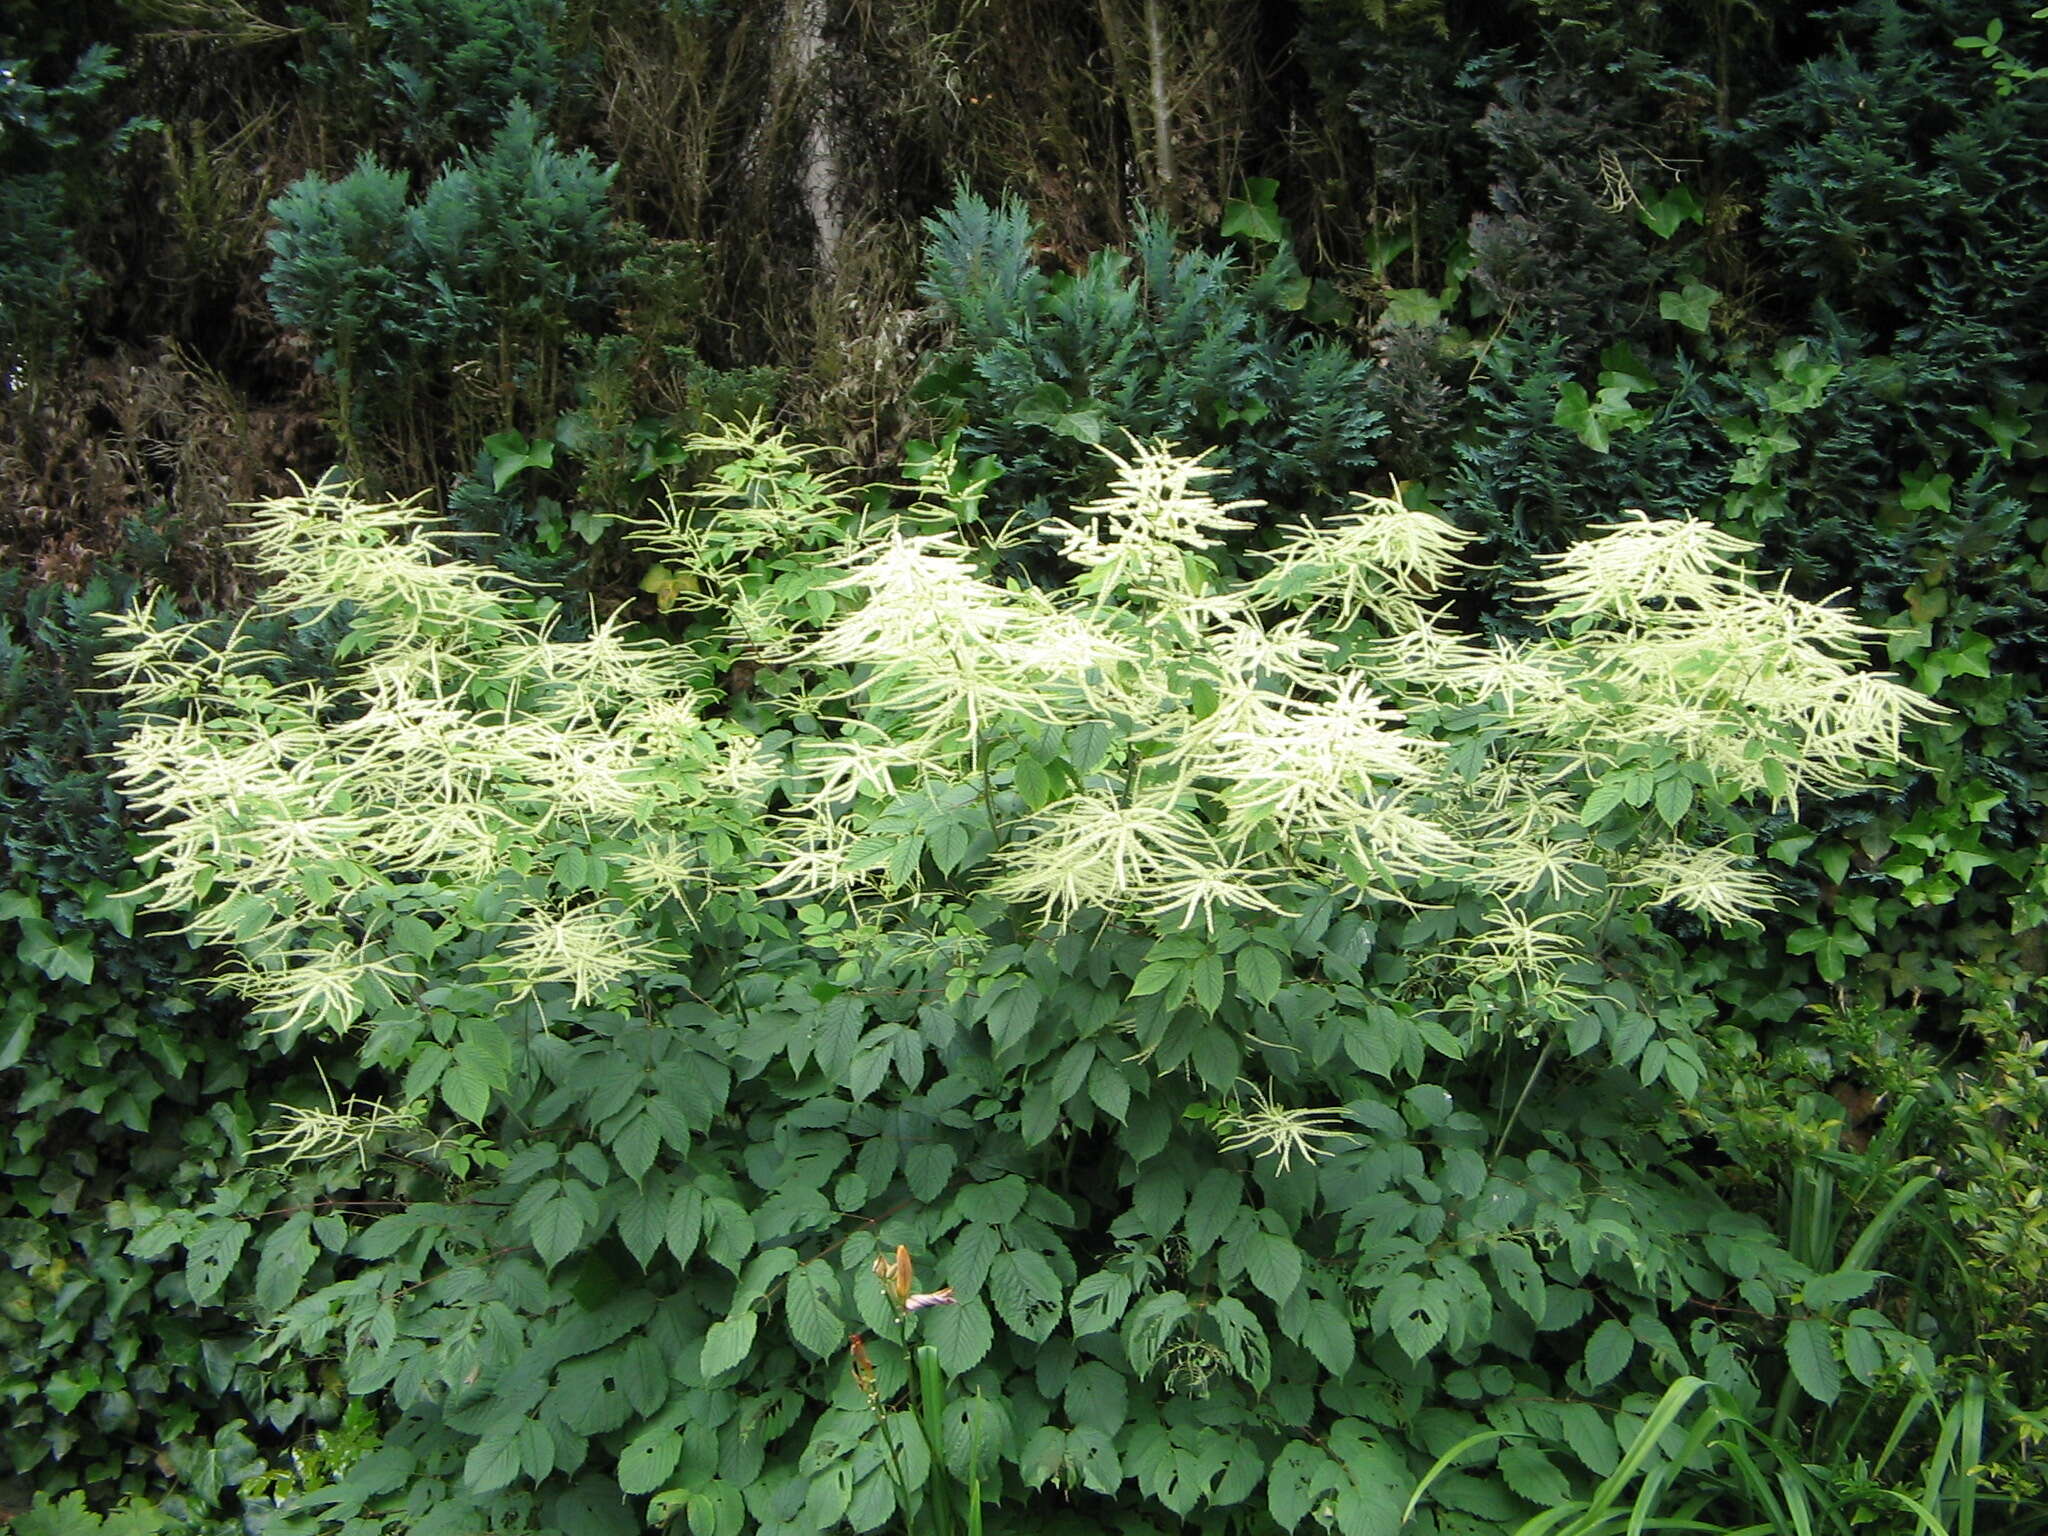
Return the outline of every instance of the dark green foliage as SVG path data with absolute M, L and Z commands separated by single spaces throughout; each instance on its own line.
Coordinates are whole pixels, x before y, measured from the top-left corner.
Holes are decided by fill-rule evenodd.
M 1130 253 L 1098 250 L 1077 275 L 1041 272 L 1031 217 L 1014 199 L 994 206 L 963 190 L 949 207 L 927 220 L 926 276 L 920 290 L 955 331 L 948 349 L 934 359 L 922 393 L 962 422 L 961 449 L 994 457 L 1005 471 L 991 498 L 999 506 L 1042 517 L 1051 497 L 1100 472 L 1096 445 L 1123 446 L 1126 436 L 1163 437 L 1192 451 L 1213 448 L 1228 477 L 1216 483 L 1224 496 L 1261 495 L 1282 506 L 1330 510 L 1375 467 L 1380 421 L 1365 399 L 1372 370 L 1339 342 L 1314 335 L 1296 319 L 1310 287 L 1284 246 L 1258 272 L 1248 271 L 1237 254 L 1180 250 L 1163 218 L 1141 216 Z
M 88 142 L 86 113 L 108 87 L 123 75 L 111 48 L 97 43 L 84 51 L 60 86 L 37 85 L 38 59 L 5 57 L 14 39 L 0 33 L 0 379 L 5 390 L 18 369 L 47 373 L 66 349 L 78 319 L 78 307 L 97 281 L 78 253 L 74 224 L 80 212 L 74 180 L 88 157 L 114 152 L 134 126 L 123 130 L 110 142 Z
M 411 164 L 428 168 L 491 139 L 515 101 L 527 102 L 543 123 L 553 123 L 584 90 L 590 60 L 567 54 L 559 44 L 565 22 L 562 0 L 371 0 L 366 12 L 341 25 L 303 6 L 293 8 L 294 21 L 307 29 L 311 56 L 297 65 L 299 76 L 337 101 L 362 104 L 380 133 L 402 145 Z
M 1766 246 L 1810 284 L 1818 300 L 1855 314 L 1889 348 L 1916 343 L 1983 371 L 2041 349 L 2048 256 L 2048 97 L 2037 89 L 2001 95 L 1991 75 L 1952 46 L 1956 37 L 2003 13 L 1993 5 L 1908 6 L 1867 0 L 1838 14 L 1844 37 L 1835 52 L 1805 66 L 1796 85 L 1760 106 L 1745 138 L 1771 179 L 1762 205 Z
M 551 35 L 562 23 L 561 0 L 466 0 L 458 5 L 439 0 L 372 0 L 369 18 L 377 66 L 388 82 L 383 95 L 400 136 L 417 153 L 428 158 L 489 140 L 515 100 L 524 100 L 543 122 L 553 117 L 558 96 L 569 83 L 570 69 L 558 53 Z
M 545 419 L 561 385 L 564 354 L 571 334 L 600 327 L 610 312 L 621 251 L 606 198 L 611 176 L 585 151 L 561 152 L 525 103 L 516 103 L 486 148 L 466 153 L 411 201 L 408 177 L 365 161 L 338 182 L 309 175 L 272 206 L 281 226 L 269 239 L 275 257 L 266 281 L 278 320 L 310 334 L 339 387 L 344 429 L 352 438 L 379 432 L 419 455 L 428 424 L 419 414 L 466 375 L 467 418 L 505 429 Z
M 1726 481 L 1726 450 L 1716 423 L 1723 409 L 1714 397 L 1714 383 L 1683 357 L 1673 360 L 1668 377 L 1660 379 L 1624 344 L 1611 348 L 1594 371 L 1571 368 L 1569 339 L 1519 327 L 1492 349 L 1465 396 L 1453 465 L 1444 488 L 1444 507 L 1464 525 L 1487 534 L 1498 618 L 1512 625 L 1514 584 L 1541 575 L 1540 561 L 1580 535 L 1592 509 L 1635 506 L 1662 517 L 1710 506 Z M 1628 415 L 1614 414 L 1599 451 L 1556 417 L 1567 386 L 1590 393 L 1627 389 Z
M 206 958 L 169 924 L 135 917 L 127 829 L 101 764 L 121 725 L 94 672 L 96 613 L 111 596 L 104 585 L 81 594 L 7 589 L 0 629 L 0 1117 L 8 1127 L 0 1156 L 0 1385 L 0 1474 L 48 1491 L 86 1489 L 101 1510 L 120 1492 L 174 1492 L 180 1530 L 199 1530 L 223 1492 L 265 1466 L 253 1434 L 273 1446 L 339 1414 L 342 1404 L 309 1361 L 259 1373 L 254 1333 L 223 1296 L 246 1293 L 249 1276 L 164 1265 L 163 1222 L 232 1211 L 249 1192 L 249 1134 L 281 1076 L 273 1057 L 244 1039 L 237 1011 L 208 998 Z
M 1653 295 L 1674 269 L 1674 259 L 1636 218 L 1632 203 L 1669 176 L 1601 106 L 1607 93 L 1576 71 L 1545 68 L 1505 75 L 1475 129 L 1488 152 L 1491 208 L 1474 212 L 1467 234 L 1472 283 L 1488 298 L 1492 311 L 1566 344 L 1567 357 L 1578 362 L 1605 345 L 1659 329 Z
M 814 102 L 850 125 L 853 248 L 904 271 L 934 187 L 1002 165 L 1054 228 L 1043 250 L 1022 205 L 961 198 L 926 225 L 927 296 L 952 330 L 927 386 L 966 454 L 1000 459 L 993 520 L 1088 497 L 1095 442 L 1156 433 L 1215 450 L 1235 490 L 1315 513 L 1393 473 L 1486 540 L 1468 617 L 1516 634 L 1510 594 L 1592 517 L 1696 511 L 1750 536 L 1805 595 L 1845 592 L 1904 676 L 1950 708 L 1890 789 L 1755 822 L 1789 905 L 1749 937 L 1678 919 L 1613 939 L 1614 1013 L 1569 1056 L 1521 1040 L 1455 1063 L 1413 1017 L 1366 1011 L 1438 933 L 1417 917 L 1364 933 L 1271 923 L 1228 954 L 1186 956 L 1180 1011 L 1127 996 L 1150 959 L 1127 933 L 1063 954 L 1026 931 L 993 931 L 986 990 L 953 997 L 909 964 L 849 978 L 822 910 L 781 934 L 718 932 L 631 1017 L 552 1004 L 495 1101 L 512 1167 L 457 1169 L 423 1132 L 310 1178 L 247 1145 L 284 1103 L 326 1105 L 206 989 L 204 959 L 165 926 L 126 926 L 129 837 L 99 766 L 118 723 L 85 685 L 93 593 L 10 597 L 0 661 L 0 1101 L 8 1126 L 0 1226 L 0 1469 L 47 1493 L 19 1529 L 73 1536 L 133 1492 L 197 1530 L 311 1491 L 273 1532 L 801 1531 L 878 1497 L 873 1469 L 842 1489 L 846 1326 L 874 1328 L 867 1242 L 903 1240 L 965 1303 L 925 1317 L 992 1462 L 990 1530 L 1358 1530 L 1468 1431 L 1525 1435 L 1474 1449 L 1410 1524 L 1463 1535 L 1587 1487 L 1676 1370 L 1760 1375 L 1775 1454 L 1885 1536 L 1911 1523 L 1873 1490 L 1934 1445 L 1925 1426 L 1871 1470 L 1901 1404 L 1868 1368 L 1873 1313 L 1915 1323 L 1942 1363 L 1930 1426 L 1990 1361 L 1990 1412 L 2040 1408 L 2043 968 L 2048 580 L 2048 122 L 2033 1 L 1787 7 L 1333 1 L 1257 8 L 1272 75 L 1243 119 L 1212 109 L 1201 76 L 1170 80 L 1175 129 L 1248 177 L 1274 177 L 1300 239 L 1188 252 L 1156 218 L 1107 252 L 1150 106 L 1086 71 L 1103 47 L 1084 6 L 924 7 L 908 84 L 862 73 L 884 6 L 831 7 L 832 92 L 769 80 L 793 7 L 378 0 L 285 13 L 304 34 L 234 42 L 224 8 L 152 5 L 148 27 L 195 30 L 131 49 L 139 8 L 21 6 L 0 101 L 0 388 L 128 362 L 164 332 L 257 403 L 311 417 L 310 361 L 333 378 L 354 467 L 437 493 L 508 569 L 563 597 L 563 639 L 634 593 L 611 519 L 703 474 L 677 446 L 702 421 L 766 407 L 801 309 L 732 285 L 788 220 Z M 314 165 L 275 205 L 272 329 L 259 297 L 171 322 L 151 158 L 111 156 L 121 114 L 152 111 L 265 181 L 248 210 Z M 1312 1173 L 1218 1152 L 1201 1119 L 1252 1082 L 1280 1092 L 1345 1077 L 1370 1134 Z M 650 250 L 606 213 L 610 171 L 545 134 L 613 156 L 673 137 L 674 161 L 629 167 L 646 207 L 731 245 Z M 1825 1271 L 1885 1202 L 1937 1171 L 1892 1228 L 1869 1296 L 1807 1308 L 1787 1259 Z M 1043 122 L 985 88 L 1049 33 L 1101 121 Z M 417 1012 L 422 1048 L 500 1054 L 457 997 Z M 158 455 L 119 408 L 77 411 L 113 455 Z M 265 1354 L 253 1324 L 303 1290 L 291 1343 Z M 1439 1321 L 1470 1336 L 1417 1366 L 1400 1346 Z M 1696 1094 L 1656 1079 L 1675 1041 L 1699 1053 Z M 818 289 L 817 307 L 874 332 L 865 296 Z M 733 713 L 787 681 L 730 671 Z M 1989 1456 L 1990 1475 L 2032 1488 L 2025 1447 Z M 1182 188 L 1181 208 L 1236 207 L 1237 185 Z M 0 421 L 0 475 L 42 459 Z M 1140 1062 L 1117 1031 L 1137 1012 L 1161 1040 Z M 1686 998 L 1674 1020 L 1628 1002 L 1670 985 Z M 588 896 L 552 848 L 532 878 Z M 1835 1409 L 1801 1394 L 1839 1366 Z M 358 1417 L 313 1451 L 350 1390 Z M 1724 1468 L 1688 1486 L 1732 1499 Z

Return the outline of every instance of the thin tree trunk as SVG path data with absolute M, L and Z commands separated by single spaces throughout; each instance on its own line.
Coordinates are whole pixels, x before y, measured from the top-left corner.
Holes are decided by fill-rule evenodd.
M 1176 181 L 1171 112 L 1168 95 L 1168 78 L 1164 29 L 1160 0 L 1145 0 L 1145 20 L 1154 151 L 1155 193 L 1163 213 L 1171 217 L 1174 211 Z
M 826 48 L 827 0 L 796 0 L 791 9 L 790 82 L 799 95 L 805 125 L 799 189 L 815 231 L 820 276 L 829 281 L 835 267 L 838 248 L 844 233 L 844 175 L 831 118 L 831 101 L 817 65 Z

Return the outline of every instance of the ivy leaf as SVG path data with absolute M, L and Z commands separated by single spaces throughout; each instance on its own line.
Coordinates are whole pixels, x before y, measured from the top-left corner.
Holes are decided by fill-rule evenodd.
M 1241 236 L 1261 244 L 1277 245 L 1285 242 L 1287 235 L 1285 222 L 1277 210 L 1276 201 L 1279 183 L 1272 178 L 1252 177 L 1247 179 L 1245 197 L 1229 199 L 1226 206 L 1220 233 L 1226 237 Z
M 1585 388 L 1577 382 L 1568 381 L 1560 386 L 1559 400 L 1553 412 L 1552 423 L 1576 434 L 1585 445 L 1597 453 L 1606 454 L 1611 446 L 1611 435 L 1605 420 L 1594 408 Z
M 492 460 L 493 490 L 501 493 L 512 479 L 528 468 L 552 468 L 555 444 L 551 438 L 530 442 L 518 431 L 507 431 L 490 435 L 484 440 L 483 447 Z
M 1787 1359 L 1796 1380 L 1811 1397 L 1824 1404 L 1832 1404 L 1840 1394 L 1842 1371 L 1831 1346 L 1827 1325 L 1815 1319 L 1798 1319 L 1788 1325 L 1786 1339 Z
M 1681 290 L 1661 292 L 1659 296 L 1659 313 L 1661 318 L 1676 321 L 1692 331 L 1704 335 L 1710 330 L 1712 308 L 1722 296 L 1718 289 L 1701 283 L 1689 282 Z
M 1669 239 L 1685 221 L 1703 222 L 1704 211 L 1688 188 L 1680 184 L 1668 190 L 1651 203 L 1638 202 L 1636 208 L 1638 218 L 1661 238 Z

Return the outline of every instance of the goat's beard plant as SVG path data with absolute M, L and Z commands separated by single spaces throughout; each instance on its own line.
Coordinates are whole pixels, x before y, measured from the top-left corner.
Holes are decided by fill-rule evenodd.
M 560 640 L 543 605 L 437 549 L 418 511 L 318 489 L 260 507 L 252 542 L 268 608 L 332 636 L 332 675 L 293 684 L 247 631 L 129 619 L 115 677 L 142 720 L 121 754 L 127 792 L 156 821 L 151 896 L 239 958 L 224 978 L 272 1029 L 355 1040 L 349 1105 L 287 1111 L 271 1140 L 292 1155 L 399 1151 L 473 1180 L 463 1217 L 358 1233 L 356 1272 L 281 1309 L 276 1347 L 340 1352 L 356 1390 L 390 1392 L 413 1468 L 405 1520 L 593 1476 L 688 1503 L 717 1529 L 742 1499 L 762 1527 L 882 1523 L 899 1495 L 840 1364 L 848 1326 L 879 1327 L 862 1267 L 899 1240 L 959 1298 L 927 1330 L 970 1421 L 976 1476 L 1117 1494 L 1126 1481 L 1186 1519 L 1254 1496 L 1288 1526 L 1313 1506 L 1343 1529 L 1374 1529 L 1443 1446 L 1482 1428 L 1514 1493 L 1536 1500 L 1613 1466 L 1615 1435 L 1557 1406 L 1687 1369 L 1755 1395 L 1729 1330 L 1664 1321 L 1690 1296 L 1734 1294 L 1763 1314 L 1804 1277 L 1767 1237 L 1664 1163 L 1671 1104 L 1700 1085 L 1699 1018 L 1657 910 L 1708 923 L 1759 922 L 1773 905 L 1743 808 L 1836 792 L 1896 760 L 1918 696 L 1856 667 L 1865 634 L 1837 612 L 1756 584 L 1736 541 L 1699 522 L 1628 516 L 1563 554 L 1534 592 L 1534 639 L 1479 641 L 1448 617 L 1468 540 L 1395 495 L 1231 556 L 1257 505 L 1209 499 L 1203 464 L 1133 443 L 1107 497 L 1042 530 L 1072 576 L 1058 587 L 1009 580 L 927 500 L 898 517 L 836 493 L 775 439 L 732 431 L 704 442 L 770 466 L 727 503 L 680 495 L 640 536 L 768 667 L 755 698 L 728 708 L 692 644 L 630 638 L 619 619 Z M 670 1371 L 597 1414 L 567 1384 L 604 1234 L 605 1308 L 644 1298 L 626 1332 L 584 1331 L 583 1351 L 658 1346 Z M 1454 1475 L 1431 1485 L 1476 1530 L 1527 1506 Z M 1873 1312 L 1853 1326 L 1903 1360 L 1914 1348 Z M 742 1428 L 732 1404 L 767 1393 L 775 1429 Z M 1095 1392 L 1044 1387 L 1048 1357 Z M 779 1303 L 794 1351 L 758 1324 Z

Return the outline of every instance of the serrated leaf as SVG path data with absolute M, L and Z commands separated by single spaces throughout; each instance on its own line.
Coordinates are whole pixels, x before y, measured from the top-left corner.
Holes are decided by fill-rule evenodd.
M 937 1350 L 940 1362 L 949 1376 L 958 1377 L 973 1369 L 985 1358 L 993 1343 L 994 1329 L 988 1307 L 978 1298 L 966 1297 L 949 1306 L 936 1308 L 923 1315 L 922 1336 Z
M 293 1215 L 287 1222 L 269 1235 L 260 1246 L 254 1293 L 258 1307 L 271 1312 L 281 1311 L 297 1297 L 299 1288 L 318 1255 L 310 1234 L 312 1213 L 303 1211 Z
M 1786 1337 L 1786 1354 L 1793 1376 L 1809 1395 L 1823 1404 L 1831 1404 L 1840 1396 L 1842 1372 L 1832 1348 L 1827 1325 L 1814 1319 L 1798 1319 L 1788 1325 Z
M 1118 1122 L 1123 1122 L 1128 1115 L 1131 1093 L 1129 1081 L 1118 1064 L 1106 1059 L 1097 1059 L 1089 1069 L 1088 1080 L 1088 1096 L 1096 1106 Z
M 1655 809 L 1667 826 L 1675 828 L 1690 809 L 1694 795 L 1694 787 L 1690 780 L 1680 774 L 1670 774 L 1658 780 L 1654 797 Z
M 247 1241 L 250 1230 L 249 1224 L 239 1220 L 211 1220 L 199 1235 L 188 1242 L 185 1275 L 192 1301 L 204 1306 L 219 1296 Z
M 685 1505 L 692 1536 L 739 1536 L 745 1527 L 746 1511 L 744 1496 L 737 1485 L 718 1478 L 703 1490 L 690 1496 Z M 882 1481 L 879 1473 L 871 1481 L 877 1483 Z M 873 1528 L 856 1524 L 856 1530 Z
M 1225 1296 L 1216 1300 L 1208 1309 L 1208 1322 L 1217 1332 L 1226 1358 L 1235 1372 L 1255 1391 L 1263 1391 L 1270 1377 L 1270 1343 L 1265 1332 L 1249 1309 L 1238 1298 Z
M 1157 1361 L 1167 1339 L 1192 1311 L 1185 1293 L 1174 1291 L 1157 1293 L 1147 1296 L 1130 1311 L 1123 1324 L 1122 1337 L 1133 1374 L 1141 1378 L 1148 1374 Z
M 642 1431 L 620 1452 L 617 1465 L 617 1476 L 620 1488 L 629 1495 L 649 1494 L 661 1488 L 681 1457 L 683 1442 L 681 1428 L 658 1421 Z
M 460 1048 L 454 1062 L 434 1085 L 440 1094 L 440 1101 L 472 1124 L 482 1124 L 492 1108 L 492 1081 L 475 1061 L 463 1061 Z
M 833 1355 L 845 1347 L 849 1332 L 835 1309 L 839 1288 L 835 1278 L 820 1261 L 800 1265 L 786 1280 L 784 1292 L 785 1317 L 792 1338 L 812 1354 L 821 1357 Z
M 1865 1296 L 1876 1284 L 1881 1277 L 1877 1271 L 1846 1269 L 1809 1279 L 1800 1295 L 1807 1306 L 1817 1311 Z
M 1502 1478 L 1516 1495 L 1543 1509 L 1553 1509 L 1564 1505 L 1572 1496 L 1571 1484 L 1561 1470 L 1537 1447 L 1516 1444 L 1500 1451 L 1497 1464 Z
M 1313 1506 L 1337 1489 L 1342 1470 L 1320 1446 L 1296 1440 L 1284 1447 L 1274 1461 L 1267 1480 L 1268 1508 L 1274 1519 L 1284 1528 L 1292 1530 Z
M 1269 1005 L 1277 994 L 1284 978 L 1282 958 L 1271 949 L 1261 945 L 1248 945 L 1238 951 L 1233 961 L 1239 992 L 1260 1005 Z
M 1609 815 L 1625 803 L 1627 792 L 1627 782 L 1621 775 L 1610 774 L 1595 786 L 1582 806 L 1579 818 L 1581 825 L 1590 828 L 1595 827 Z
M 1268 1297 L 1277 1302 L 1286 1300 L 1300 1282 L 1303 1267 L 1300 1251 L 1285 1238 L 1262 1231 L 1253 1235 L 1246 1248 L 1246 1271 L 1253 1284 Z
M 1341 1377 L 1350 1370 L 1356 1355 L 1356 1332 L 1341 1306 L 1328 1300 L 1313 1297 L 1303 1305 L 1298 1341 L 1308 1349 L 1331 1376 Z
M 1495 1277 L 1508 1299 L 1537 1325 L 1541 1326 L 1547 1307 L 1544 1282 L 1540 1267 L 1534 1255 L 1524 1243 L 1509 1238 L 1489 1244 L 1488 1251 Z
M 627 1398 L 634 1414 L 644 1417 L 657 1411 L 669 1400 L 671 1381 L 666 1358 L 659 1345 L 652 1337 L 641 1335 L 626 1343 L 617 1369 L 616 1380 L 618 1388 Z
M 700 1357 L 700 1368 L 707 1382 L 744 1363 L 751 1351 L 758 1327 L 758 1315 L 750 1309 L 713 1324 L 706 1334 Z
M 611 1140 L 610 1150 L 620 1167 L 636 1184 L 642 1181 L 651 1167 L 662 1141 L 658 1121 L 644 1110 L 634 1116 Z
M 1070 1313 L 1074 1333 L 1078 1336 L 1113 1328 L 1129 1306 L 1133 1290 L 1131 1279 L 1119 1272 L 1105 1271 L 1085 1278 L 1076 1285 L 1070 1299 Z
M 903 1161 L 904 1177 L 913 1197 L 924 1204 L 935 1204 L 944 1193 L 957 1162 L 957 1154 L 951 1145 L 942 1141 L 926 1141 L 912 1144 L 905 1149 Z
M 686 1185 L 675 1192 L 668 1209 L 664 1234 L 665 1245 L 679 1263 L 687 1263 L 696 1250 L 700 1238 L 704 1203 L 701 1195 L 695 1187 Z
M 547 1267 L 551 1269 L 576 1248 L 586 1229 L 584 1217 L 576 1203 L 565 1194 L 557 1194 L 539 1207 L 532 1220 L 531 1241 L 536 1252 Z
M 946 1257 L 942 1279 L 962 1295 L 982 1291 L 994 1258 L 1001 1249 L 1001 1239 L 994 1228 L 982 1222 L 970 1220 L 960 1228 Z
M 1113 1437 L 1121 1430 L 1127 1418 L 1128 1394 L 1126 1379 L 1122 1373 L 1099 1361 L 1087 1361 L 1078 1366 L 1068 1379 L 1063 1400 L 1068 1419 L 1076 1427 L 1091 1427 Z
M 1868 1386 L 1874 1383 L 1884 1364 L 1883 1348 L 1869 1329 L 1862 1327 L 1849 1327 L 1843 1334 L 1844 1354 L 1848 1369 L 1858 1382 Z
M 1236 1217 L 1243 1206 L 1242 1180 L 1226 1169 L 1212 1168 L 1198 1182 L 1190 1197 L 1182 1225 L 1191 1257 L 1199 1257 L 1211 1248 Z
M 996 1257 L 989 1270 L 988 1293 L 999 1315 L 1013 1331 L 1036 1343 L 1046 1338 L 1064 1310 L 1060 1282 L 1043 1255 L 1031 1250 L 1008 1250 Z
M 1396 1275 L 1384 1286 L 1375 1301 L 1372 1317 L 1375 1330 L 1390 1335 L 1411 1360 L 1419 1361 L 1440 1343 L 1448 1329 L 1450 1315 L 1445 1287 L 1437 1280 L 1411 1272 Z
M 1600 1324 L 1589 1341 L 1584 1358 L 1584 1370 L 1589 1385 L 1598 1386 L 1614 1378 L 1625 1368 L 1633 1354 L 1636 1342 L 1631 1331 L 1619 1320 L 1609 1319 Z
M 473 1446 L 465 1459 L 463 1477 L 465 1486 L 477 1493 L 487 1493 L 509 1485 L 520 1473 L 520 1451 L 514 1432 L 486 1435 Z
M 647 1188 L 627 1186 L 617 1192 L 618 1203 L 615 1230 L 637 1263 L 645 1268 L 654 1254 L 662 1246 L 671 1197 L 666 1187 L 658 1183 Z

